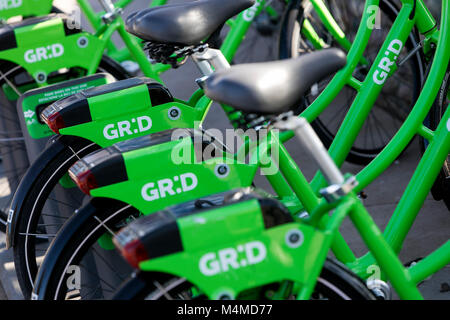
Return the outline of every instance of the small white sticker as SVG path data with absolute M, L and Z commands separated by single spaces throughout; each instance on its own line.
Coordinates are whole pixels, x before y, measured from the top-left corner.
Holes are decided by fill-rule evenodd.
M 30 118 L 30 119 L 34 117 L 35 113 L 33 110 L 28 110 L 24 112 L 25 119 L 26 118 Z

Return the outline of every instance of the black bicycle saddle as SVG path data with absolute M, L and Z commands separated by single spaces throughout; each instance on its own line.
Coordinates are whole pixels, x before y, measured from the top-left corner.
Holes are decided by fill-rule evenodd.
M 340 49 L 327 49 L 304 55 L 298 58 L 271 62 L 236 65 L 229 69 L 217 72 L 212 75 L 206 80 L 204 88 L 205 94 L 210 98 L 216 101 L 233 107 L 238 110 L 248 113 L 267 114 L 278 114 L 289 111 L 298 106 L 301 99 L 313 84 L 338 71 L 346 65 L 346 55 Z
M 171 4 L 147 9 L 136 12 L 129 16 L 126 21 L 127 31 L 144 40 L 162 43 L 178 44 L 186 46 L 191 45 L 197 45 L 210 36 L 229 19 L 244 10 L 250 7 L 254 4 L 254 0 L 234 0 L 230 1 L 222 0 L 200 0 L 197 1 L 179 4 Z

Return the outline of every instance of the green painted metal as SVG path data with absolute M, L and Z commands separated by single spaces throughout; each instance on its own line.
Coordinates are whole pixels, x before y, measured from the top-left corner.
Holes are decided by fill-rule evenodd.
M 256 0 L 254 6 L 246 10 L 240 14 L 238 16 L 234 22 L 233 26 L 230 30 L 221 47 L 222 52 L 229 62 L 231 62 L 238 49 L 253 21 L 264 9 L 266 0 Z
M 421 282 L 425 280 L 432 275 L 448 265 L 450 262 L 450 240 L 443 245 L 425 258 L 417 263 L 408 270 L 410 274 L 413 282 L 418 285 Z
M 59 17 L 35 24 L 17 27 L 13 29 L 16 37 L 17 47 L 6 50 L 0 51 L 0 59 L 9 61 L 24 68 L 29 74 L 33 76 L 40 86 L 44 86 L 49 83 L 45 78 L 50 74 L 64 68 L 73 68 L 77 67 L 86 70 L 97 69 L 104 50 L 104 44 L 97 38 L 88 33 L 84 32 L 66 35 L 64 27 L 64 20 Z M 80 38 L 86 40 L 86 45 L 79 45 Z M 39 75 L 44 75 L 44 80 L 39 80 Z M 72 54 L 74 52 L 78 53 L 76 55 Z
M 140 266 L 143 270 L 157 270 L 184 277 L 189 281 L 198 285 L 201 291 L 214 300 L 226 295 L 234 298 L 247 289 L 285 280 L 289 280 L 314 287 L 313 276 L 321 272 L 318 261 L 325 260 L 326 252 L 321 245 L 331 236 L 304 224 L 292 223 L 282 225 L 268 229 L 264 228 L 261 210 L 256 200 L 251 200 L 177 219 L 183 245 L 183 252 L 143 262 Z M 230 268 L 220 268 L 219 256 L 225 253 L 219 253 L 229 249 L 238 251 L 238 260 L 240 264 Z M 288 233 L 293 231 L 301 232 L 304 240 L 299 247 L 289 247 L 285 240 Z
M 12 1 L 2 1 L 0 4 L 0 20 L 7 20 L 10 18 L 18 16 L 28 17 L 31 16 L 38 16 L 45 15 L 51 12 L 53 0 L 14 0 Z
M 347 66 L 335 76 L 329 86 L 302 115 L 312 122 L 328 105 L 347 82 L 360 90 L 330 150 L 330 154 L 338 164 L 342 164 L 363 123 L 381 90 L 384 78 L 390 76 L 396 67 L 382 75 L 379 67 L 388 52 L 388 58 L 393 62 L 399 43 L 404 43 L 415 24 L 429 39 L 439 39 L 433 65 L 421 96 L 399 133 L 379 156 L 357 176 L 359 183 L 358 191 L 368 185 L 390 165 L 417 132 L 421 132 L 432 140 L 383 236 L 358 199 L 352 194 L 333 205 L 323 203 L 315 194 L 326 183 L 321 175 L 316 176 L 311 186 L 281 144 L 275 141 L 258 147 L 259 152 L 266 152 L 269 146 L 277 146 L 280 152 L 280 175 L 269 178 L 281 199 L 288 199 L 291 192 L 297 196 L 301 206 L 290 199 L 292 207 L 312 213 L 311 221 L 298 219 L 294 223 L 267 230 L 262 228 L 260 207 L 253 201 L 242 203 L 229 208 L 221 208 L 196 215 L 209 223 L 200 225 L 190 216 L 178 220 L 182 236 L 185 252 L 148 261 L 141 264 L 142 269 L 167 272 L 184 277 L 197 284 L 209 297 L 218 298 L 222 292 L 230 292 L 234 297 L 247 288 L 288 279 L 302 284 L 297 298 L 306 299 L 310 296 L 323 261 L 330 248 L 363 277 L 368 263 L 378 263 L 402 298 L 420 299 L 421 295 L 415 286 L 418 280 L 448 263 L 449 247 L 447 243 L 410 272 L 404 269 L 396 255 L 432 184 L 450 147 L 448 127 L 449 111 L 444 115 L 444 120 L 433 135 L 421 126 L 429 111 L 443 78 L 450 56 L 447 46 L 450 41 L 449 20 L 450 16 L 448 0 L 443 0 L 442 25 L 440 33 L 434 27 L 434 21 L 422 1 L 403 0 L 401 10 L 365 81 L 359 84 L 351 76 L 354 69 L 361 60 L 371 32 L 366 22 L 369 18 L 368 9 L 364 14 L 356 39 L 351 48 L 323 5 L 323 1 L 315 0 L 316 8 L 334 36 L 350 49 Z M 192 151 L 194 147 L 190 138 L 123 153 L 129 181 L 92 190 L 93 196 L 114 198 L 131 204 L 144 213 L 149 214 L 167 206 L 239 187 L 250 186 L 260 164 L 245 164 L 234 160 L 228 163 L 231 169 L 228 177 L 220 179 L 215 173 L 215 168 L 226 160 L 234 159 L 233 154 L 193 164 L 174 164 L 171 159 L 173 148 L 182 146 Z M 154 119 L 153 133 L 177 126 L 194 127 L 194 120 L 203 119 L 211 103 L 201 92 L 196 92 L 191 100 L 197 106 L 179 101 L 151 108 L 151 102 L 142 95 L 143 87 L 127 91 L 128 99 L 117 96 L 102 96 L 89 101 L 94 122 L 64 129 L 60 133 L 87 137 L 103 147 L 113 143 L 102 134 L 106 125 L 148 116 Z M 248 240 L 266 244 L 268 258 L 263 263 L 230 271 L 229 276 L 207 277 L 198 270 L 198 262 L 205 254 L 245 244 Z M 148 64 L 136 40 L 126 35 L 122 20 L 117 20 L 99 29 L 98 38 L 84 33 L 96 50 L 89 51 L 91 58 L 100 58 L 115 30 L 123 37 L 128 49 L 141 67 Z M 196 175 L 199 186 L 194 190 L 148 201 L 141 195 L 144 187 L 166 179 L 173 179 L 187 173 Z M 230 62 L 254 18 L 263 11 L 266 2 L 261 0 L 237 17 L 221 49 Z M 337 231 L 342 221 L 348 213 L 373 254 L 356 260 Z M 21 60 L 26 46 L 39 45 L 36 29 L 23 27 L 16 32 L 19 48 L 2 52 L 3 57 L 21 65 L 26 64 Z M 305 236 L 305 244 L 293 254 L 285 244 L 286 232 L 293 229 L 301 230 Z M 46 39 L 62 39 L 61 22 L 50 21 L 38 26 L 41 33 L 48 29 Z M 58 67 L 55 59 L 52 63 L 44 62 L 26 67 L 32 75 Z M 168 108 L 178 106 L 184 115 L 179 124 L 166 120 Z M 109 110 L 107 100 L 113 98 L 129 104 L 129 109 Z M 158 79 L 153 69 L 144 66 L 144 73 Z M 62 45 L 69 51 L 73 43 L 66 39 Z M 286 133 L 280 137 L 283 142 L 292 137 L 292 133 Z M 378 5 L 379 1 L 367 0 L 366 7 Z M 93 73 L 96 68 L 93 62 L 85 67 Z M 94 24 L 95 16 L 87 12 L 88 19 Z M 336 208 L 331 218 L 323 214 Z M 136 97 L 134 104 L 128 101 L 131 96 Z M 130 1 L 121 1 L 119 5 L 126 5 Z M 199 234 L 211 240 L 205 242 Z
M 374 62 L 360 90 L 348 112 L 329 150 L 331 156 L 336 163 L 341 166 L 348 154 L 361 129 L 364 122 L 367 118 L 377 98 L 380 93 L 387 78 L 391 75 L 380 69 L 383 59 L 387 58 L 395 62 L 396 56 L 395 52 L 401 42 L 402 48 L 414 25 L 414 21 L 409 19 L 413 9 L 412 5 L 405 4 L 402 8 Z M 324 176 L 316 176 L 312 183 L 313 187 L 317 190 L 325 185 Z M 390 54 L 386 57 L 386 51 Z
M 404 267 L 397 255 L 389 244 L 384 238 L 382 233 L 366 210 L 360 202 L 355 202 L 353 209 L 350 213 L 350 217 L 355 226 L 371 252 L 384 272 L 386 273 L 391 284 L 402 299 L 406 299 L 419 300 L 423 298 L 412 279 L 409 273 Z
M 368 43 L 373 29 L 368 28 L 368 21 L 370 20 L 370 16 L 368 8 L 371 6 L 378 6 L 380 0 L 370 0 L 366 1 L 364 13 L 357 33 L 353 44 L 347 55 L 347 66 L 344 68 L 335 75 L 327 87 L 311 105 L 300 115 L 305 118 L 310 122 L 314 121 L 332 102 L 352 76 L 353 72 L 362 58 L 363 58 L 363 54 Z M 285 132 L 280 137 L 281 141 L 285 142 L 293 137 L 293 132 Z
M 90 4 L 88 0 L 77 0 L 77 2 L 96 33 L 95 36 L 83 33 L 89 40 L 89 48 L 95 48 L 98 52 L 89 52 L 89 59 L 82 56 L 73 55 L 69 57 L 66 56 L 59 61 L 67 61 L 68 65 L 60 67 L 64 67 L 68 68 L 73 67 L 71 59 L 77 61 L 80 66 L 87 70 L 87 74 L 93 74 L 97 69 L 102 54 L 107 48 L 108 54 L 120 61 L 127 60 L 133 60 L 138 64 L 144 75 L 161 82 L 159 74 L 171 68 L 161 64 L 153 65 L 149 64 L 148 60 L 142 48 L 140 40 L 131 35 L 126 32 L 123 19 L 119 16 L 109 23 L 105 25 L 102 19 L 104 12 L 96 13 Z M 262 12 L 265 7 L 265 0 L 258 0 L 254 7 L 245 11 L 236 19 L 236 23 L 231 29 L 224 43 L 223 49 L 226 57 L 231 61 L 244 38 L 254 18 Z M 31 75 L 35 76 L 39 73 L 49 74 L 56 70 L 56 64 L 51 64 L 40 63 L 37 71 L 37 65 L 31 66 L 23 65 Z M 11 58 L 23 56 L 22 52 L 13 51 L 0 53 L 0 59 L 8 60 L 13 62 L 22 66 L 23 62 L 21 59 Z M 125 44 L 125 48 L 118 50 L 111 40 L 112 35 L 117 32 Z M 151 7 L 162 5 L 166 4 L 167 0 L 155 0 L 150 3 Z M 130 4 L 130 0 L 117 2 L 116 6 L 120 8 Z M 30 36 L 36 38 L 31 30 L 24 28 L 24 36 Z M 65 52 L 78 52 L 74 47 L 67 47 Z M 28 44 L 24 43 L 19 46 L 24 49 L 28 49 Z M 41 32 L 39 39 L 53 39 L 50 37 L 43 37 Z M 56 36 L 58 30 L 55 25 L 54 36 Z M 43 86 L 47 84 L 43 82 L 39 84 Z M 60 32 L 59 36 L 61 39 L 62 35 Z
M 345 34 L 338 24 L 335 20 L 333 16 L 328 9 L 323 0 L 310 0 L 313 7 L 321 22 L 323 23 L 325 28 L 329 31 L 334 40 L 341 46 L 341 48 L 348 52 L 352 46 L 352 44 L 347 38 Z M 325 41 L 315 32 L 314 28 L 307 17 L 304 22 L 303 27 L 302 33 L 306 38 L 312 42 L 316 49 L 324 48 Z M 365 57 L 361 57 L 360 63 L 364 65 L 368 65 L 369 63 Z
M 419 31 L 420 32 L 426 36 L 435 29 L 437 25 L 436 21 L 426 6 L 423 0 L 417 0 L 416 3 L 416 24 Z
M 84 90 L 106 84 L 112 80 L 108 77 L 103 77 L 105 78 L 94 79 L 90 81 L 68 87 L 63 90 L 57 89 L 53 91 L 47 91 L 38 95 L 34 95 L 34 94 L 26 96 L 22 101 L 22 108 L 28 132 L 33 139 L 39 139 L 50 136 L 54 134 L 47 125 L 41 122 L 36 111 L 37 107 L 41 105 L 46 105 L 51 102 L 62 99 L 79 92 L 79 91 Z

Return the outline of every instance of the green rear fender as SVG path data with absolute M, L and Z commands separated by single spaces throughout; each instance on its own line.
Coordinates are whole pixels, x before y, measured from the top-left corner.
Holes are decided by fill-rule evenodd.
M 200 124 L 201 116 L 197 110 L 191 106 L 180 102 L 171 102 L 156 106 L 152 106 L 147 93 L 147 97 L 141 96 L 142 100 L 136 97 L 141 95 L 138 92 L 136 95 L 124 93 L 113 102 L 96 101 L 99 103 L 89 102 L 92 117 L 92 121 L 60 130 L 60 134 L 78 136 L 90 140 L 103 147 L 126 140 L 143 136 L 173 128 L 194 128 Z M 178 111 L 179 116 L 173 118 L 170 114 L 174 110 Z M 105 99 L 104 96 L 97 100 Z M 99 112 L 102 108 L 105 112 Z
M 202 108 L 197 108 L 188 103 L 174 99 L 168 89 L 151 79 L 143 77 L 141 78 L 133 78 L 117 82 L 81 92 L 75 96 L 60 101 L 51 107 L 60 114 L 65 125 L 59 132 L 64 135 L 78 136 L 96 143 L 102 147 L 107 147 L 119 142 L 175 128 L 193 128 L 198 127 L 203 116 Z
M 0 19 L 6 20 L 12 17 L 21 16 L 25 17 L 34 16 L 40 16 L 48 14 L 51 12 L 53 0 L 5 0 L 0 2 Z
M 166 142 L 144 148 L 122 153 L 123 159 L 125 164 L 127 180 L 122 182 L 91 190 L 91 196 L 116 199 L 129 204 L 145 214 L 150 214 L 163 209 L 169 206 L 242 187 L 250 187 L 257 170 L 257 166 L 238 162 L 227 155 L 205 160 L 197 160 L 194 155 L 198 152 L 191 137 L 173 141 L 172 142 L 169 135 Z M 149 139 L 153 139 L 150 134 Z
M 330 236 L 307 225 L 292 222 L 268 228 L 264 222 L 260 206 L 256 200 L 251 200 L 240 203 L 181 218 L 177 220 L 183 248 L 181 252 L 146 261 L 140 264 L 140 269 L 144 271 L 165 273 L 186 279 L 195 285 L 211 299 L 237 298 L 242 292 L 262 286 L 287 280 L 292 281 L 301 285 L 311 280 L 320 270 L 320 260 L 325 259 L 326 255 L 324 243 L 328 241 Z M 296 242 L 291 242 L 287 239 L 296 239 Z
M 94 36 L 86 32 L 82 32 L 78 29 L 72 29 L 66 15 L 60 14 L 56 15 L 52 15 L 36 18 L 18 23 L 6 25 L 2 30 L 0 37 L 0 60 L 5 60 L 21 66 L 39 83 L 43 85 L 47 83 L 48 77 L 51 73 L 66 68 L 73 68 L 77 67 L 88 70 L 92 73 L 96 70 L 101 59 L 104 48 L 103 42 Z

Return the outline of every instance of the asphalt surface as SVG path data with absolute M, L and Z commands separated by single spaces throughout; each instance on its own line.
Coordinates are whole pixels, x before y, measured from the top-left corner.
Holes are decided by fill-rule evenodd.
M 411 177 L 420 159 L 419 141 L 415 140 L 396 162 L 364 191 L 368 196 L 364 203 L 380 228 L 384 229 Z M 400 255 L 401 259 L 405 263 L 427 255 L 437 248 L 450 238 L 450 213 L 442 202 L 435 202 L 430 195 L 427 199 L 414 224 L 406 240 Z M 255 30 L 251 30 L 250 34 L 243 44 L 235 61 L 238 63 L 250 61 L 264 61 L 275 60 L 277 56 L 276 43 L 276 36 L 268 37 L 260 37 Z M 163 77 L 166 84 L 175 96 L 186 100 L 197 87 L 194 80 L 199 74 L 196 69 L 190 62 L 177 70 L 167 72 Z M 21 299 L 14 273 L 11 252 L 4 249 L 4 243 L 0 235 L 0 299 Z M 418 287 L 427 299 L 450 299 L 450 292 L 446 289 L 450 283 L 450 266 L 448 266 L 423 283 Z M 306 175 L 310 177 L 315 173 L 315 167 L 299 148 L 295 141 L 291 141 L 287 145 L 289 151 Z M 346 221 L 341 230 L 345 238 L 357 254 L 362 254 L 366 252 L 365 246 L 350 222 Z M 222 130 L 231 127 L 219 106 L 214 105 L 207 117 L 205 128 L 217 128 Z M 145 7 L 149 1 L 136 0 L 125 12 L 125 16 L 131 12 Z M 346 163 L 342 168 L 344 172 L 358 173 L 363 167 Z M 74 1 L 65 0 L 56 2 L 63 10 L 70 12 Z M 263 178 L 258 178 L 257 185 L 261 187 L 268 187 Z

